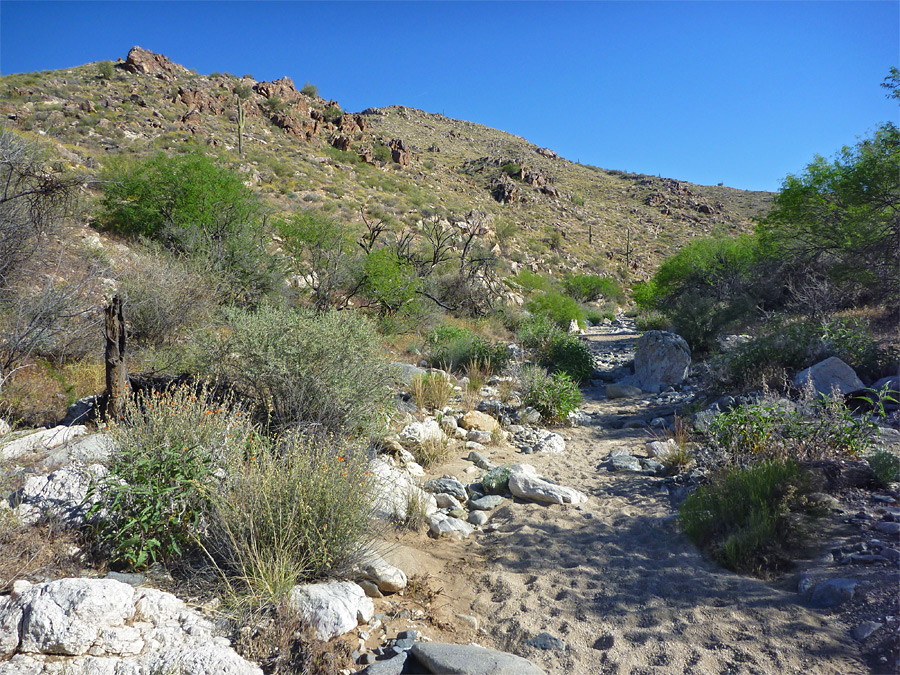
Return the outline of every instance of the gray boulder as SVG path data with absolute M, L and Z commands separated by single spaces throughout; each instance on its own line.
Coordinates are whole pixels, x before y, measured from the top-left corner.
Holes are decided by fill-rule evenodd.
M 0 459 L 6 460 L 15 459 L 30 452 L 53 449 L 66 443 L 79 436 L 87 434 L 87 428 L 81 424 L 74 426 L 58 426 L 51 429 L 45 429 L 37 431 L 11 439 L 7 438 L 0 446 Z
M 606 385 L 605 391 L 606 397 L 610 399 L 631 398 L 639 396 L 643 393 L 641 389 L 627 384 L 617 383 Z
M 634 359 L 635 377 L 640 387 L 646 391 L 658 391 L 666 387 L 682 383 L 688 376 L 691 363 L 690 349 L 683 338 L 673 333 L 653 330 L 646 332 L 637 340 Z
M 417 642 L 409 652 L 431 673 L 447 675 L 546 675 L 544 671 L 525 659 L 514 655 L 484 648 L 477 645 L 461 645 Z
M 798 373 L 794 380 L 795 386 L 803 388 L 810 383 L 816 392 L 820 394 L 829 395 L 835 390 L 843 395 L 866 387 L 851 367 L 837 357 L 831 357 Z
M 539 476 L 533 466 L 527 464 L 515 465 L 510 468 L 509 489 L 514 496 L 531 501 L 556 504 L 576 504 L 587 501 L 587 496 L 575 489 L 558 485 Z
M 27 480 L 21 490 L 10 500 L 17 518 L 25 525 L 33 525 L 48 517 L 55 517 L 68 526 L 74 527 L 80 524 L 89 505 L 85 502 L 92 480 L 106 475 L 106 468 L 100 465 L 93 465 L 87 468 L 72 466 L 64 467 L 47 475 L 33 476 Z

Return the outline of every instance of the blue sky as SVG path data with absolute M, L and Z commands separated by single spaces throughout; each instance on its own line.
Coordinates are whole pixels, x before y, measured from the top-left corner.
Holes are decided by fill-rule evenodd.
M 158 52 L 198 72 L 250 73 L 260 80 L 289 76 L 300 86 L 308 80 L 349 111 L 398 103 L 499 128 L 551 148 L 567 158 L 607 168 L 655 174 L 706 184 L 721 182 L 739 188 L 776 190 L 787 173 L 801 171 L 816 153 L 829 156 L 887 120 L 898 121 L 898 107 L 887 100 L 878 84 L 900 60 L 900 2 L 885 2 L 367 2 L 21 2 L 2 0 L 0 4 L 0 70 L 3 74 L 60 68 L 124 56 L 133 44 Z

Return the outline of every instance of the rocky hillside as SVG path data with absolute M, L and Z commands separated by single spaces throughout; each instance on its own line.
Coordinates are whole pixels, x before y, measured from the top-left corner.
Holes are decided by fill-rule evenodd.
M 359 222 L 361 211 L 375 212 L 409 224 L 435 214 L 454 222 L 474 210 L 485 215 L 501 257 L 546 272 L 583 267 L 614 272 L 631 279 L 646 277 L 660 258 L 697 236 L 747 231 L 753 218 L 765 213 L 771 204 L 772 193 L 743 191 L 722 186 L 700 186 L 673 179 L 607 170 L 572 162 L 514 135 L 469 122 L 399 106 L 346 113 L 336 101 L 325 101 L 310 85 L 299 90 L 288 76 L 268 83 L 228 74 L 201 75 L 160 55 L 135 47 L 124 60 L 0 78 L 0 109 L 11 128 L 35 132 L 55 141 L 65 162 L 93 172 L 117 156 L 181 149 L 192 143 L 201 144 L 246 174 L 248 183 L 267 196 L 275 212 L 319 207 L 348 222 Z

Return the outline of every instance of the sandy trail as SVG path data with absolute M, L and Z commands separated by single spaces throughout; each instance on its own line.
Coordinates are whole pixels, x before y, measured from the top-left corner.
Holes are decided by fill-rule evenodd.
M 568 439 L 565 455 L 524 455 L 510 447 L 492 448 L 491 460 L 496 463 L 531 463 L 546 477 L 589 494 L 589 502 L 579 506 L 546 506 L 514 500 L 495 510 L 490 521 L 498 528 L 462 543 L 433 542 L 447 554 L 456 548 L 457 562 L 444 559 L 439 573 L 456 612 L 478 615 L 486 632 L 470 638 L 484 645 L 520 654 L 553 673 L 589 674 L 600 673 L 807 673 L 843 675 L 869 672 L 844 625 L 826 611 L 806 608 L 797 593 L 795 578 L 773 583 L 734 575 L 705 560 L 678 529 L 667 492 L 652 478 L 635 474 L 609 472 L 599 465 L 613 447 L 626 447 L 641 455 L 649 433 L 643 430 L 612 430 L 602 424 L 561 431 Z M 588 389 L 582 409 L 603 414 L 601 420 L 638 412 L 642 401 L 607 401 Z M 544 651 L 526 643 L 543 630 L 566 641 L 565 651 Z M 595 346 L 635 339 L 595 334 L 587 337 Z M 456 462 L 442 470 L 461 476 L 466 463 Z

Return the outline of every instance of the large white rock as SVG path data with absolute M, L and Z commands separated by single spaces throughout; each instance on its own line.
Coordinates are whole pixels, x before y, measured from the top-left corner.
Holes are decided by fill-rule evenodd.
M 514 496 L 524 499 L 545 503 L 568 504 L 577 504 L 587 501 L 587 496 L 575 489 L 558 485 L 539 476 L 533 466 L 525 464 L 511 466 L 509 482 L 509 490 Z
M 386 520 L 397 518 L 403 520 L 409 517 L 411 508 L 420 507 L 427 516 L 438 509 L 434 496 L 421 489 L 416 483 L 411 473 L 392 465 L 389 459 L 382 457 L 377 457 L 370 462 L 370 470 L 375 477 L 374 516 Z
M 640 387 L 645 390 L 653 390 L 680 383 L 686 379 L 689 373 L 691 361 L 690 349 L 682 337 L 670 332 L 652 330 L 644 333 L 636 342 L 634 362 L 635 378 Z
M 406 588 L 408 581 L 406 574 L 399 568 L 390 564 L 382 557 L 373 551 L 369 550 L 365 554 L 359 567 L 362 578 L 374 582 L 382 593 L 395 593 Z
M 75 425 L 73 426 L 58 426 L 51 429 L 44 429 L 0 444 L 0 459 L 6 460 L 18 458 L 25 454 L 39 450 L 49 450 L 57 447 L 87 433 L 87 427 L 83 425 Z
M 810 381 L 816 393 L 828 395 L 835 390 L 841 394 L 845 394 L 865 388 L 864 384 L 850 366 L 837 357 L 831 357 L 798 373 L 794 380 L 795 387 L 805 387 Z
M 326 641 L 344 634 L 356 628 L 358 624 L 368 622 L 374 614 L 374 604 L 359 585 L 352 582 L 327 582 L 315 584 L 299 585 L 292 588 L 289 595 L 289 602 L 298 613 L 302 622 L 312 629 L 316 638 Z
M 646 444 L 648 454 L 651 458 L 664 459 L 674 452 L 678 450 L 678 443 L 673 439 L 668 439 L 664 441 L 651 441 Z
M 466 539 L 474 532 L 474 528 L 463 520 L 448 515 L 438 511 L 428 516 L 427 520 L 430 531 L 435 537 L 450 536 Z
M 464 414 L 458 423 L 461 427 L 467 430 L 476 430 L 490 432 L 500 429 L 500 424 L 497 419 L 485 413 L 475 410 L 471 410 Z
M 149 673 L 191 673 L 195 675 L 262 675 L 261 669 L 239 657 L 225 638 L 216 636 L 213 624 L 189 608 L 175 596 L 155 589 L 135 589 L 121 582 L 105 579 L 63 579 L 57 581 L 34 585 L 18 581 L 11 596 L 0 599 L 0 660 L 0 675 L 62 675 L 68 673 L 89 673 L 93 675 L 145 675 Z
M 446 437 L 439 424 L 436 419 L 429 417 L 422 422 L 415 422 L 406 426 L 399 434 L 400 442 L 407 445 L 417 446 L 429 441 L 438 442 L 443 442 Z
M 99 464 L 88 467 L 67 466 L 47 475 L 38 475 L 27 479 L 21 491 L 14 501 L 17 502 L 14 513 L 21 523 L 28 525 L 36 524 L 46 517 L 51 516 L 61 519 L 64 523 L 74 526 L 79 524 L 88 506 L 85 501 L 92 479 L 106 475 L 106 468 Z

